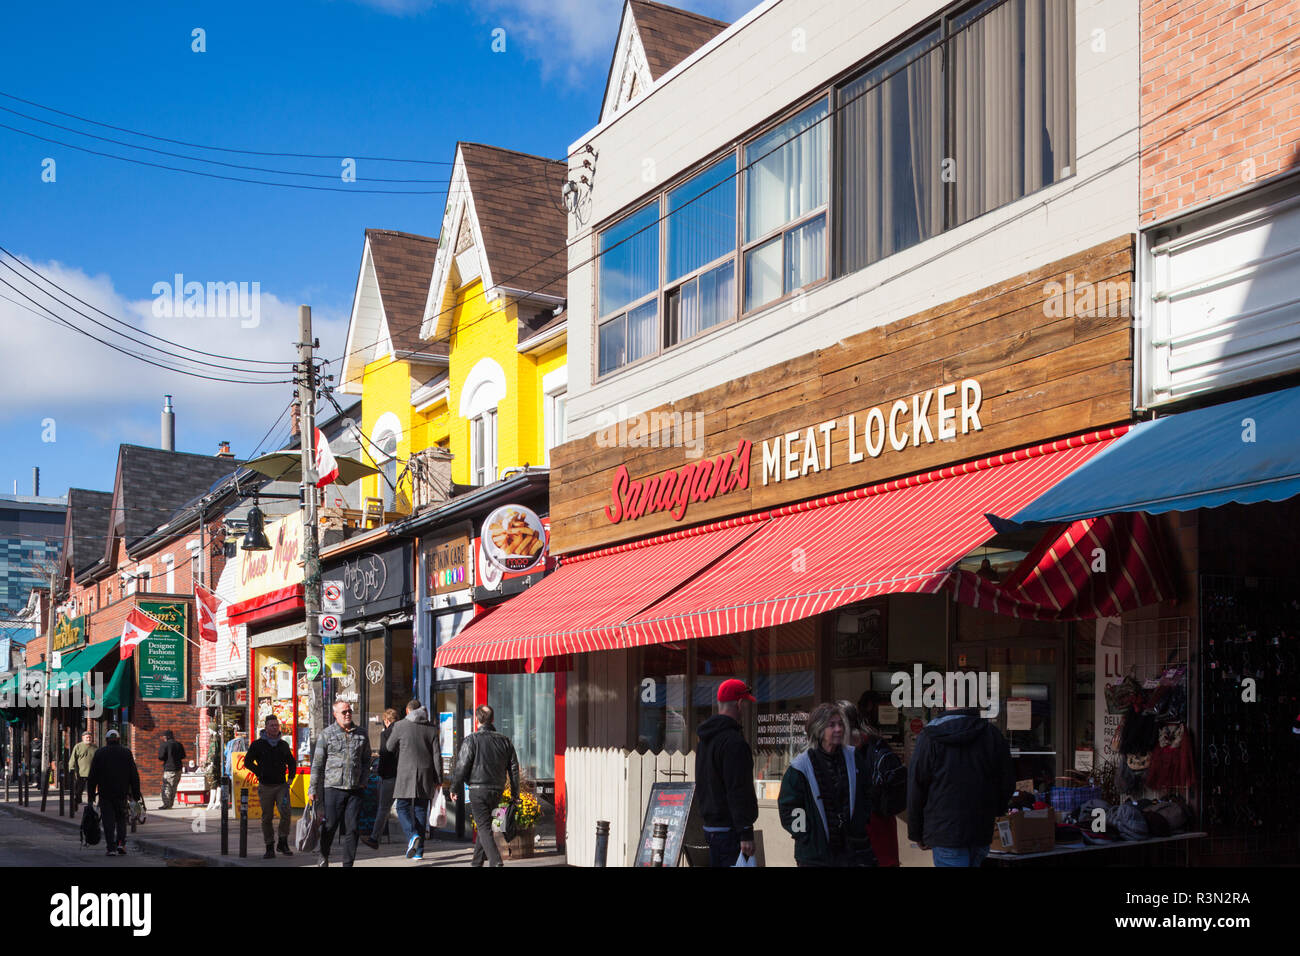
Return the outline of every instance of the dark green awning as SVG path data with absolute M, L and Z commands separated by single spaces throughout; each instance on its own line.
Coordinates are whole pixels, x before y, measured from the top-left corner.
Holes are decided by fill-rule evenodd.
M 127 659 L 119 662 L 104 692 L 103 705 L 106 710 L 115 710 L 127 705 L 131 699 L 133 686 L 131 660 Z
M 113 639 L 84 647 L 64 659 L 60 668 L 55 672 L 50 687 L 57 692 L 66 689 L 81 681 L 85 673 L 93 669 L 112 653 L 117 651 L 121 638 Z

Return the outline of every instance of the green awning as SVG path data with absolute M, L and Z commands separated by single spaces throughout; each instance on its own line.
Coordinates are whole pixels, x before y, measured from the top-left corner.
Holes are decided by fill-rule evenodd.
M 119 662 L 104 692 L 103 705 L 106 710 L 115 710 L 127 705 L 131 700 L 133 686 L 132 677 L 131 658 Z
M 19 684 L 19 680 L 25 671 L 27 673 L 44 670 L 44 663 L 42 664 L 22 669 L 5 676 L 0 682 L 0 700 L 5 701 L 16 707 L 23 706 L 23 702 L 18 700 L 18 696 L 22 689 Z
M 67 689 L 82 681 L 84 674 L 96 667 L 108 656 L 118 649 L 120 638 L 113 639 L 83 647 L 64 659 L 60 668 L 55 673 L 50 687 L 57 692 Z

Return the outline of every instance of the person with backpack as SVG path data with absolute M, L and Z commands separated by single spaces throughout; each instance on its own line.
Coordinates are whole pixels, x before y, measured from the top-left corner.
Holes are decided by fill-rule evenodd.
M 899 867 L 900 863 L 896 815 L 906 808 L 907 778 L 906 769 L 901 760 L 876 729 L 863 718 L 858 707 L 848 701 L 839 701 L 850 731 L 850 742 L 855 748 L 855 754 L 865 778 L 871 782 L 871 813 L 868 823 L 868 834 L 879 867 Z
M 165 730 L 158 752 L 158 760 L 163 764 L 161 804 L 161 809 L 167 810 L 172 808 L 187 754 L 182 744 L 175 740 L 172 730 Z
M 100 811 L 108 855 L 126 856 L 125 841 L 127 822 L 127 799 L 142 800 L 140 777 L 131 751 L 122 745 L 118 730 L 109 730 L 105 736 L 105 746 L 97 750 L 92 760 L 88 782 L 88 802 L 92 804 L 99 795 Z

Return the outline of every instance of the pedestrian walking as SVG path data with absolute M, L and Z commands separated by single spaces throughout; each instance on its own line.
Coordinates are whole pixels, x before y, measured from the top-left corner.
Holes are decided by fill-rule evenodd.
M 121 744 L 119 731 L 109 730 L 105 736 L 105 746 L 97 750 L 92 759 L 88 779 L 88 801 L 93 804 L 98 794 L 107 851 L 107 855 L 126 855 L 125 844 L 127 821 L 127 799 L 132 798 L 142 801 L 140 777 L 136 763 L 130 750 Z
M 742 680 L 728 679 L 717 690 L 717 713 L 702 723 L 698 730 L 699 742 L 696 759 L 696 795 L 700 803 L 704 829 L 709 843 L 710 867 L 733 867 L 742 855 L 747 859 L 754 855 L 754 838 L 753 827 L 758 815 L 753 769 L 753 754 L 742 733 L 744 703 L 757 701 L 749 688 Z
M 361 842 L 373 849 L 378 849 L 378 842 L 389 820 L 389 816 L 394 800 L 394 788 L 396 781 L 398 760 L 396 754 L 386 749 L 386 745 L 399 714 L 395 708 L 386 708 L 382 716 L 384 727 L 380 734 L 377 756 L 377 772 L 380 779 L 379 804 L 371 834 L 361 838 Z
M 324 815 L 320 839 L 320 854 L 317 865 L 323 868 L 329 866 L 329 856 L 336 833 L 343 836 L 343 867 L 352 867 L 359 838 L 359 819 L 371 757 L 371 750 L 366 733 L 353 723 L 352 704 L 341 700 L 333 704 L 334 722 L 321 735 L 316 745 L 311 766 L 312 798 Z
M 233 753 L 246 752 L 249 745 L 240 727 L 236 725 L 232 729 L 233 737 L 226 743 L 223 754 L 223 775 L 231 778 L 232 772 Z
M 857 706 L 847 701 L 840 701 L 839 705 L 844 715 L 861 772 L 871 784 L 871 811 L 868 823 L 868 833 L 877 865 L 883 867 L 900 867 L 896 815 L 906 808 L 907 776 L 902 761 L 874 727 L 865 720 Z
M 1015 788 L 1015 775 L 1008 744 L 994 724 L 980 716 L 979 708 L 951 708 L 925 726 L 917 737 L 909 766 L 907 803 L 909 839 L 923 850 L 932 850 L 935 867 L 979 867 L 988 855 L 995 818 L 1005 813 Z
M 509 738 L 495 731 L 493 708 L 485 704 L 477 708 L 475 713 L 479 730 L 467 737 L 461 747 L 451 788 L 452 800 L 458 800 L 465 783 L 469 786 L 469 803 L 477 834 L 471 865 L 477 867 L 482 866 L 485 859 L 491 867 L 503 866 L 492 832 L 493 812 L 500 804 L 505 786 L 509 783 L 512 801 L 517 801 L 519 793 L 518 764 L 515 748 Z
M 272 714 L 265 718 L 263 734 L 247 750 L 244 766 L 258 779 L 258 796 L 261 809 L 261 827 L 266 848 L 264 859 L 274 859 L 278 850 L 282 855 L 292 856 L 288 842 L 291 825 L 290 788 L 296 772 L 296 764 L 289 743 L 282 738 L 278 718 Z M 274 841 L 274 825 L 273 812 L 278 809 L 280 819 L 278 846 Z
M 182 744 L 175 740 L 172 730 L 165 730 L 158 752 L 158 760 L 163 764 L 161 804 L 161 809 L 167 810 L 172 808 L 187 754 Z
M 781 825 L 794 837 L 796 863 L 800 866 L 876 866 L 867 832 L 867 824 L 870 813 L 870 784 L 855 755 L 855 748 L 846 742 L 846 723 L 841 709 L 833 703 L 822 703 L 812 710 L 806 725 L 807 747 L 792 763 L 783 776 L 778 802 Z
M 397 812 L 408 842 L 405 856 L 418 860 L 423 858 L 430 802 L 442 785 L 438 765 L 440 758 L 440 740 L 438 728 L 431 724 L 427 710 L 414 698 L 406 706 L 406 717 L 395 726 L 384 746 L 386 750 L 397 755 L 398 763 L 393 794 L 396 800 Z
M 74 814 L 82 801 L 94 754 L 97 749 L 93 743 L 93 734 L 88 730 L 81 734 L 81 739 L 73 748 L 69 757 L 68 769 L 72 776 L 72 796 L 71 809 Z

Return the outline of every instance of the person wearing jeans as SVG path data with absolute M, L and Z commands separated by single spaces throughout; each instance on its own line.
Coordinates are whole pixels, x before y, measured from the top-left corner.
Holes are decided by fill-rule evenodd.
M 311 767 L 312 800 L 319 803 L 324 811 L 318 866 L 327 868 L 335 834 L 341 830 L 343 837 L 343 867 L 351 867 L 354 861 L 359 835 L 359 817 L 372 752 L 366 733 L 353 723 L 352 704 L 340 699 L 333 704 L 334 723 L 322 733 L 316 744 Z
M 399 817 L 408 841 L 406 857 L 422 860 L 426 836 L 429 803 L 441 786 L 438 764 L 440 760 L 440 743 L 438 729 L 430 723 L 428 712 L 417 699 L 412 699 L 406 706 L 406 717 L 395 725 L 384 745 L 385 751 L 397 755 L 397 770 L 393 792 Z
M 479 729 L 465 739 L 458 756 L 456 771 L 451 787 L 452 800 L 458 800 L 464 784 L 469 786 L 469 804 L 477 831 L 476 842 L 471 865 L 479 868 L 486 861 L 495 868 L 503 865 L 492 831 L 493 812 L 501 803 L 505 786 L 509 783 L 512 800 L 517 800 L 519 791 L 518 761 L 511 739 L 496 732 L 493 722 L 494 710 L 485 704 L 478 707 L 475 712 Z

